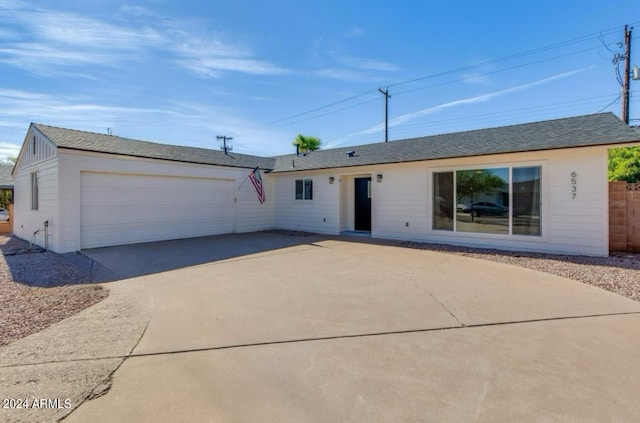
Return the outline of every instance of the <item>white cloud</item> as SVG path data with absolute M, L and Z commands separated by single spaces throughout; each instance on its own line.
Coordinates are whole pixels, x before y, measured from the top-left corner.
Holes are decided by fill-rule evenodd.
M 352 25 L 348 30 L 347 33 L 347 37 L 354 38 L 361 38 L 365 36 L 366 35 L 366 31 L 361 27 L 356 25 Z
M 335 57 L 335 61 L 339 64 L 349 67 L 358 69 L 378 71 L 394 71 L 399 70 L 399 67 L 391 63 L 386 62 L 374 59 L 365 58 L 350 56 L 339 56 Z
M 204 104 L 184 102 L 171 102 L 158 107 L 128 107 L 90 102 L 81 97 L 66 95 L 51 95 L 20 90 L 0 89 L 0 116 L 5 117 L 0 123 L 3 133 L 8 134 L 10 139 L 0 140 L 12 145 L 10 141 L 22 142 L 28 126 L 32 122 L 96 132 L 105 134 L 107 128 L 112 128 L 115 135 L 153 141 L 195 146 L 206 148 L 217 148 L 214 135 L 223 134 L 234 137 L 235 151 L 248 154 L 273 154 L 278 145 L 289 146 L 281 132 L 262 127 L 241 117 L 235 116 L 220 108 Z
M 575 75 L 586 70 L 586 68 L 565 72 L 535 81 L 517 86 L 489 93 L 476 96 L 453 101 L 445 103 L 415 112 L 406 114 L 390 120 L 387 125 L 390 127 L 395 127 L 422 116 L 428 115 L 446 109 L 462 105 L 479 103 L 489 101 L 497 97 L 523 90 L 551 82 L 560 79 Z M 377 133 L 384 129 L 384 124 L 380 124 L 368 129 L 349 136 L 352 137 L 359 135 L 365 135 Z
M 366 72 L 355 70 L 339 68 L 324 68 L 314 72 L 315 75 L 320 77 L 333 79 L 351 82 L 373 82 L 380 81 L 383 79 L 380 77 L 371 75 Z
M 191 42 L 189 46 L 182 44 L 174 48 L 174 51 L 184 58 L 175 60 L 175 63 L 191 71 L 201 75 L 216 77 L 221 75 L 224 72 L 231 71 L 251 74 L 268 75 L 278 75 L 287 73 L 287 70 L 279 67 L 268 62 L 251 58 L 251 55 L 242 50 L 236 49 L 217 40 L 212 40 L 212 43 Z M 209 47 L 200 49 L 194 46 L 198 44 L 208 44 Z
M 9 157 L 7 156 L 12 156 L 17 157 L 20 151 L 21 146 L 17 144 L 15 144 L 4 142 L 0 142 L 0 160 L 5 160 Z
M 465 75 L 463 81 L 466 83 L 473 85 L 481 85 L 488 86 L 493 85 L 493 83 L 491 79 L 486 75 L 480 74 L 481 73 L 478 73 L 474 74 L 469 74 Z
M 0 49 L 0 61 L 43 75 L 67 75 L 71 72 L 83 74 L 77 71 L 77 66 L 92 65 L 112 67 L 144 59 L 145 55 L 158 52 L 167 58 L 169 62 L 201 75 L 218 76 L 226 72 L 274 75 L 288 72 L 277 65 L 256 58 L 251 49 L 225 40 L 220 34 L 198 34 L 194 22 L 183 22 L 155 16 L 153 20 L 147 17 L 153 12 L 134 6 L 119 11 L 136 11 L 127 16 L 127 21 L 117 23 L 70 13 L 31 8 L 20 2 L 0 4 L 0 17 L 11 23 L 11 29 L 4 29 L 0 36 L 6 38 L 19 31 L 21 42 L 6 42 Z

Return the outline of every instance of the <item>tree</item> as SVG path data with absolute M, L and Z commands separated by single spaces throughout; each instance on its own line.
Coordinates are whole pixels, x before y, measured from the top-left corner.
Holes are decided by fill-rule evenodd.
M 609 150 L 608 175 L 609 181 L 625 181 L 631 183 L 640 182 L 640 146 L 635 147 L 628 147 L 612 149 Z
M 15 156 L 10 154 L 9 153 L 5 159 L 0 161 L 0 164 L 5 165 L 9 165 L 13 166 L 16 164 L 17 160 L 17 156 Z
M 457 181 L 456 190 L 458 203 L 465 197 L 472 197 L 474 192 L 491 191 L 495 189 L 503 188 L 508 183 L 503 178 L 485 169 L 483 170 L 466 170 L 457 172 Z
M 321 140 L 319 138 L 311 136 L 307 136 L 300 134 L 298 134 L 292 143 L 295 146 L 299 146 L 299 151 L 302 153 L 306 153 L 310 151 L 314 151 L 319 149 L 321 144 Z

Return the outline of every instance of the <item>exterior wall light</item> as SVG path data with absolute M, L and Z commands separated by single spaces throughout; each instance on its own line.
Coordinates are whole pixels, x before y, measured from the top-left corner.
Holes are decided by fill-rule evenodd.
M 329 184 L 334 184 L 335 178 L 332 176 L 330 176 L 329 179 Z
M 383 175 L 381 174 L 377 174 L 377 181 L 378 183 L 382 182 Z

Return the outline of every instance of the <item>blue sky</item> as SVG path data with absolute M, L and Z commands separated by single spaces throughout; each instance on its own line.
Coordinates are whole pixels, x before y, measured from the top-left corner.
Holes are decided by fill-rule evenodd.
M 471 1 L 282 1 L 170 1 L 60 0 L 54 1 L 0 0 L 0 155 L 17 153 L 30 122 L 105 133 L 109 127 L 114 135 L 145 140 L 218 149 L 217 134 L 233 137 L 234 152 L 264 155 L 292 153 L 291 142 L 299 132 L 321 138 L 325 148 L 383 141 L 384 97 L 377 89 L 389 87 L 389 140 L 610 111 L 620 116 L 619 87 L 611 60 L 620 49 L 624 24 L 636 24 L 631 63 L 640 64 L 640 4 L 637 0 Z M 640 94 L 631 97 L 631 118 L 640 119 Z M 632 81 L 631 89 L 640 93 L 640 81 Z

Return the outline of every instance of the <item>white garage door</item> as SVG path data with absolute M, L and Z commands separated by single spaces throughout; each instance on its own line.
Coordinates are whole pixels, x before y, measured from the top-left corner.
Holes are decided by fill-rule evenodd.
M 233 182 L 228 180 L 116 174 L 81 172 L 81 240 L 82 248 L 87 248 L 220 234 L 233 232 L 234 207 L 233 194 Z

